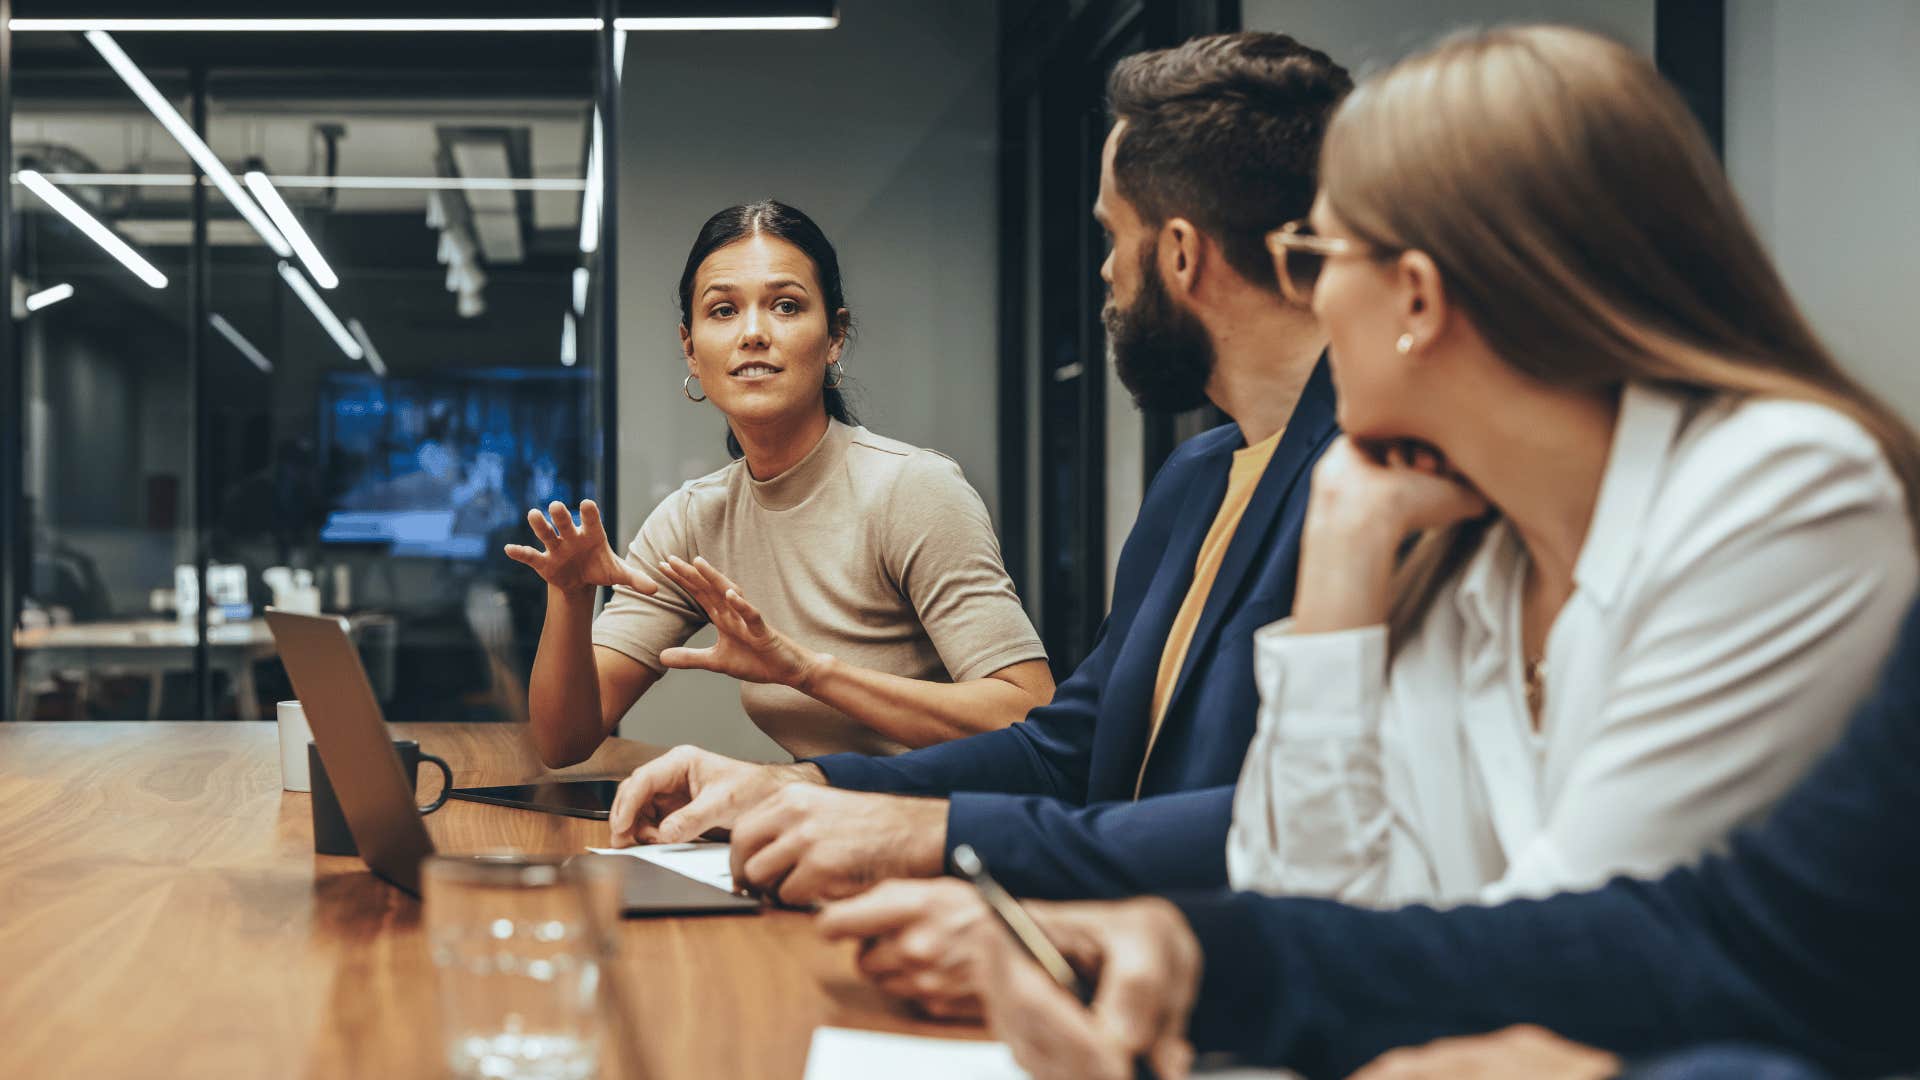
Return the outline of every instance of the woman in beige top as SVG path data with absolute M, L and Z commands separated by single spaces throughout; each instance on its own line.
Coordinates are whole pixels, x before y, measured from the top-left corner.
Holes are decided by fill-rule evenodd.
M 799 210 L 770 201 L 722 210 L 707 221 L 688 258 L 680 284 L 687 398 L 712 403 L 726 417 L 734 463 L 685 485 L 654 508 L 622 560 L 611 551 L 597 506 L 583 501 L 577 524 L 561 502 L 527 516 L 545 550 L 510 544 L 505 553 L 535 569 L 548 584 L 547 612 L 530 684 L 531 728 L 541 757 L 553 767 L 586 759 L 634 704 L 669 668 L 701 668 L 741 679 L 743 704 L 753 721 L 797 758 L 843 751 L 893 753 L 1006 726 L 1050 700 L 1054 687 L 1041 643 L 1014 593 L 983 503 L 950 458 L 874 435 L 855 424 L 838 389 L 850 326 L 835 251 L 816 225 Z M 708 649 L 688 649 L 683 643 L 710 621 L 720 636 Z M 601 585 L 615 594 L 596 620 L 592 610 Z

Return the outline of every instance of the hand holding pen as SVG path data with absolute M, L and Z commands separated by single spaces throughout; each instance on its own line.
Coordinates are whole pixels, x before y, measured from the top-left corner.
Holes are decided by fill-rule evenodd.
M 1177 1079 L 1189 1073 L 1194 1055 L 1184 1036 L 1200 978 L 1199 945 L 1175 908 L 1159 899 L 1106 903 L 1020 905 L 988 875 L 977 854 L 963 844 L 952 853 L 955 867 L 973 882 L 996 917 L 973 940 L 982 968 L 982 997 L 993 1032 L 1011 1046 L 1017 1061 L 1038 1080 L 1070 1076 L 1124 1080 Z

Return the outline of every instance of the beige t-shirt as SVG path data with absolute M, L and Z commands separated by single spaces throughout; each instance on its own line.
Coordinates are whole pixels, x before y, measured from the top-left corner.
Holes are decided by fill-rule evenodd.
M 630 546 L 627 558 L 661 585 L 653 597 L 620 586 L 594 623 L 593 640 L 661 672 L 660 652 L 685 642 L 708 622 L 700 607 L 656 569 L 667 556 L 703 557 L 730 578 L 770 623 L 804 647 L 831 654 L 847 663 L 921 681 L 965 681 L 1047 655 L 1009 580 L 985 506 L 952 459 L 833 421 L 819 444 L 795 466 L 771 480 L 758 481 L 740 460 L 681 487 L 654 508 Z M 757 725 L 797 758 L 844 751 L 891 755 L 906 748 L 811 697 L 783 685 L 741 683 L 742 706 Z

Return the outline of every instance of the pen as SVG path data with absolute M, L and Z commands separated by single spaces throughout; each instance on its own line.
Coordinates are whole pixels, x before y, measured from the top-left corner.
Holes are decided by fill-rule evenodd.
M 1025 908 L 990 875 L 981 857 L 970 845 L 960 844 L 953 849 L 952 862 L 956 869 L 973 884 L 981 897 L 1002 924 L 1027 953 L 1060 986 L 1084 1005 L 1091 1005 L 1093 990 L 1078 974 Z M 1158 1076 L 1143 1056 L 1135 1060 L 1135 1080 L 1158 1080 Z

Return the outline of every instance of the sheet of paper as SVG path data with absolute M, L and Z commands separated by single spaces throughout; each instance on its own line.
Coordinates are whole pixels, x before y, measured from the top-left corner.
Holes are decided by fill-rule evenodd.
M 821 1026 L 814 1031 L 803 1080 L 893 1080 L 910 1075 L 915 1080 L 1029 1080 L 1029 1074 L 1018 1067 L 1004 1043 L 931 1038 Z
M 639 845 L 625 848 L 589 848 L 594 853 L 632 856 L 651 862 L 698 881 L 732 892 L 733 886 L 730 865 L 730 848 L 728 844 L 709 842 L 691 842 L 676 844 Z
M 922 1037 L 820 1026 L 813 1033 L 804 1080 L 890 1080 L 907 1075 L 917 1080 L 1030 1080 L 1030 1076 L 1016 1064 L 1004 1043 Z M 1195 1075 L 1214 1080 L 1300 1080 L 1296 1073 L 1229 1066 L 1197 1069 Z

